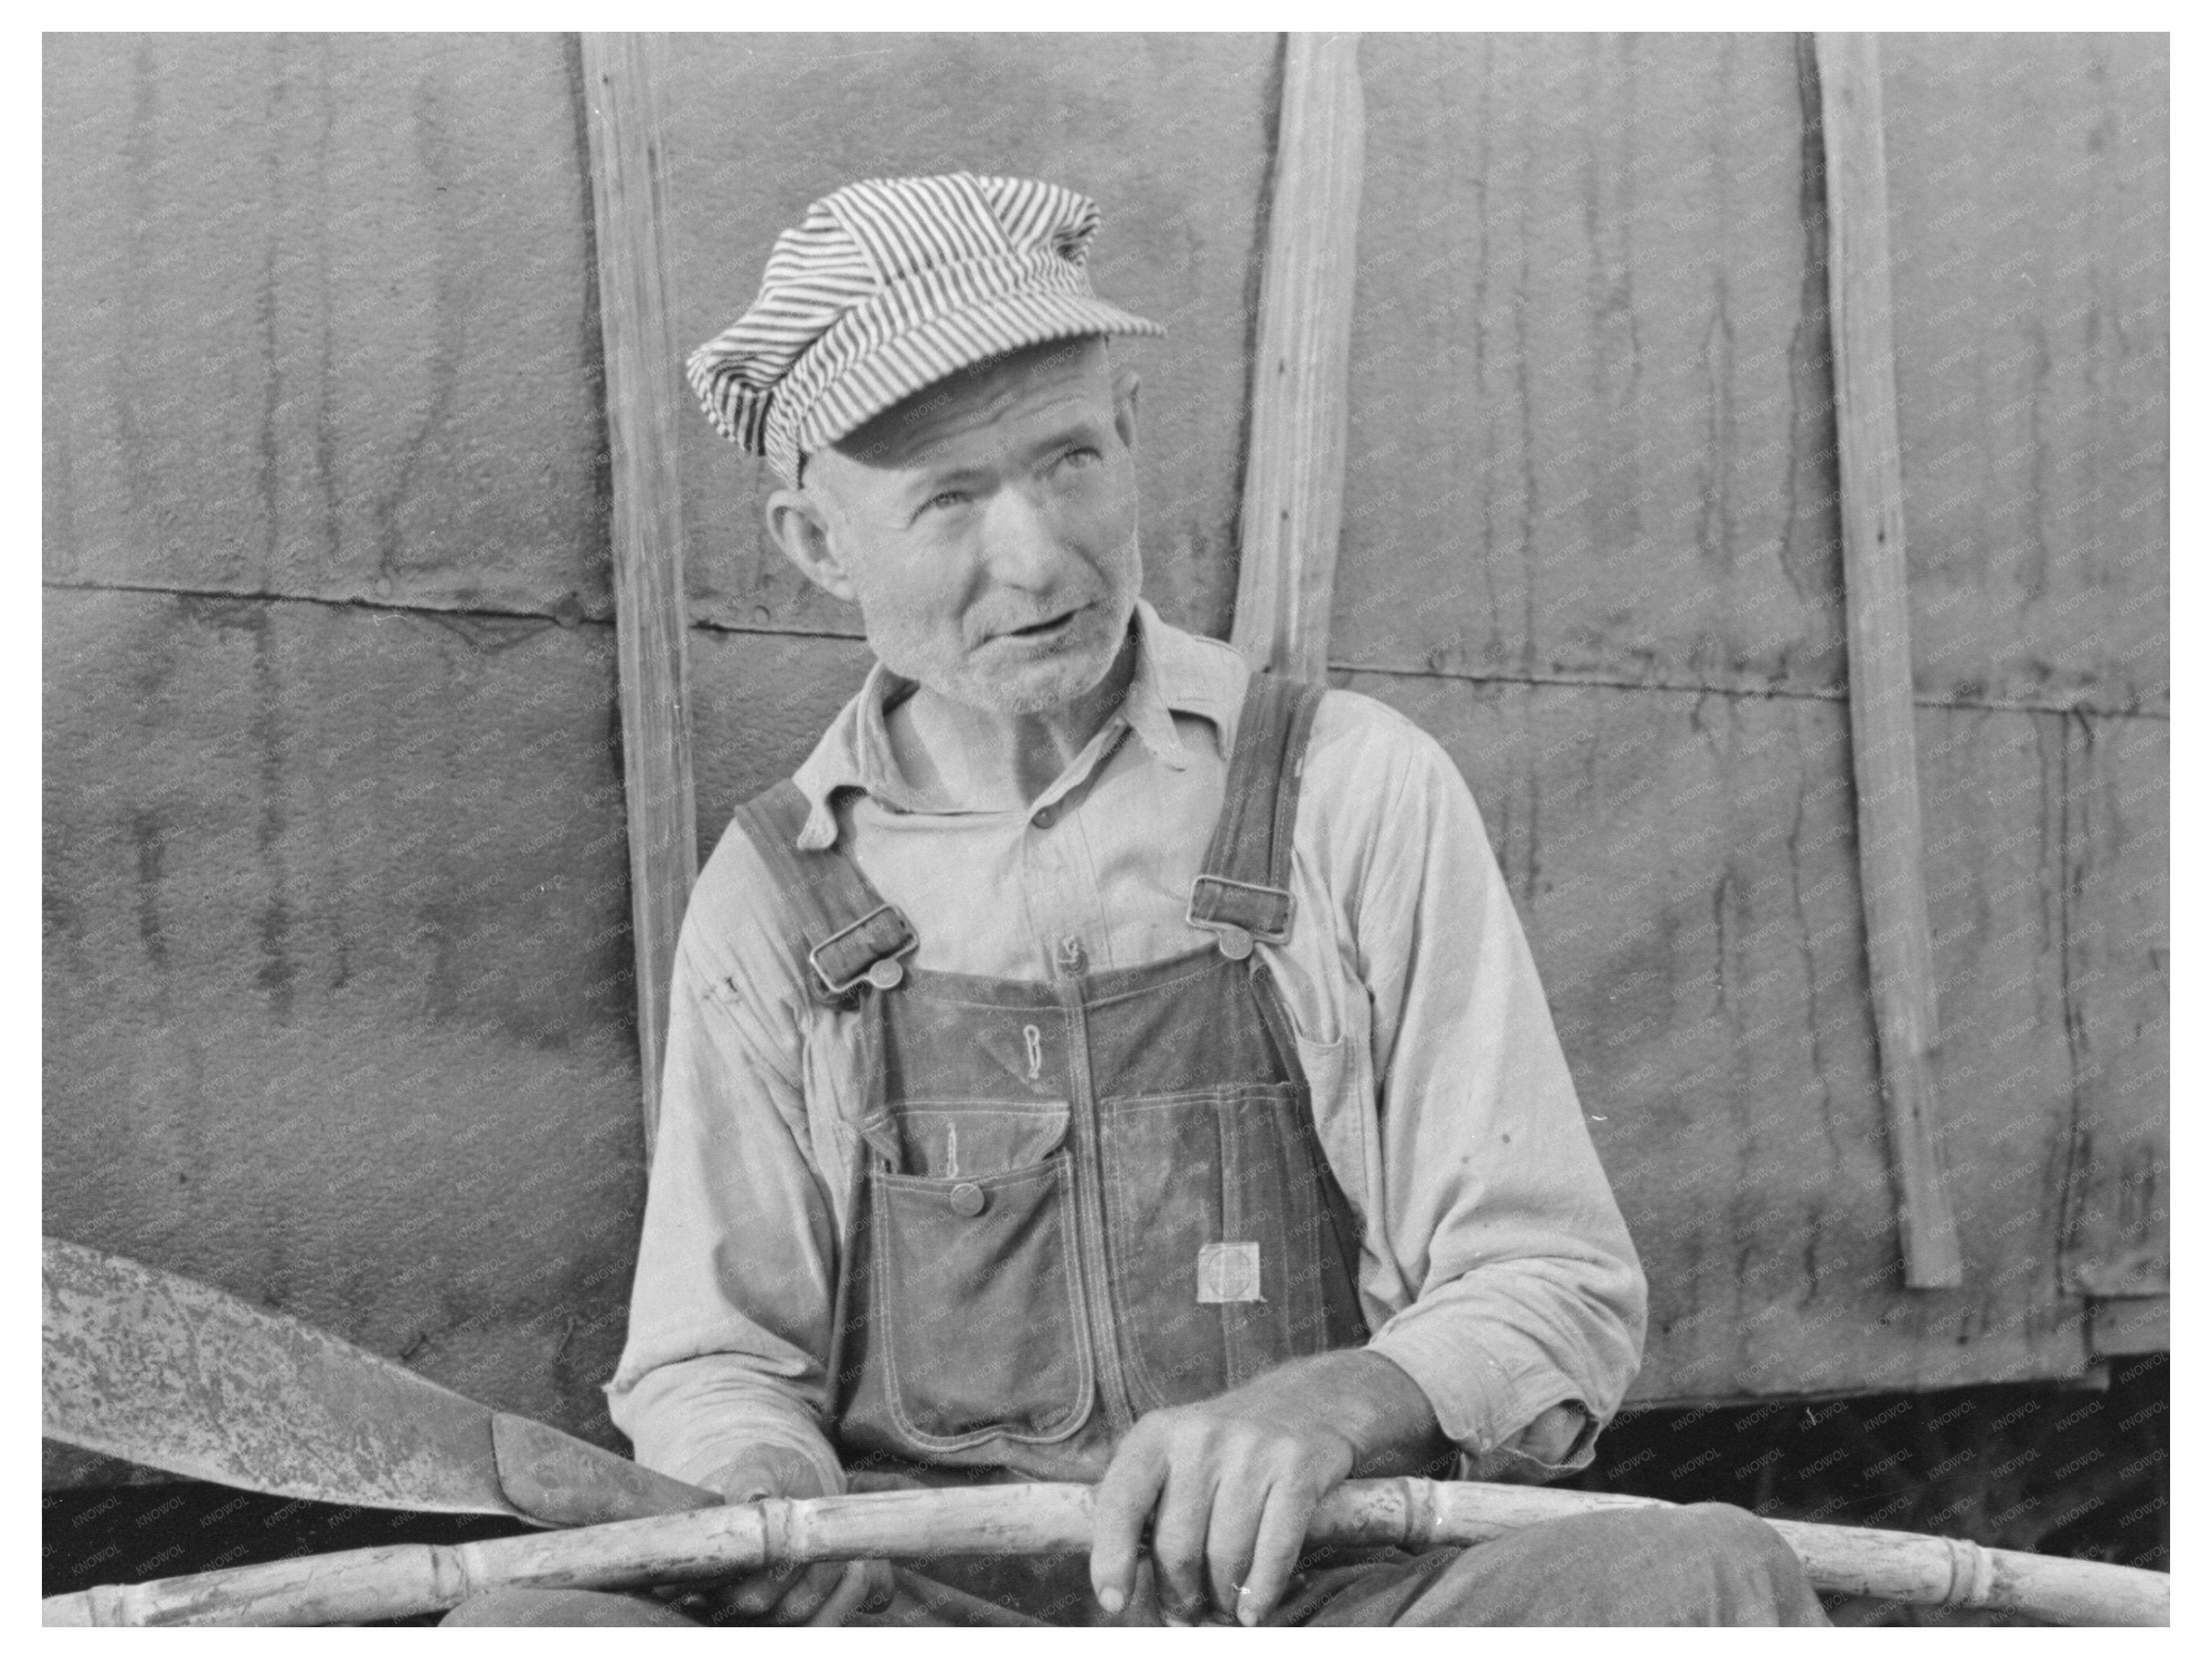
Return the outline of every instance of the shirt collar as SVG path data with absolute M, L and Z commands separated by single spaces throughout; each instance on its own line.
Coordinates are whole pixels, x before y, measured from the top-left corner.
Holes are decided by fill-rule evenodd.
M 1194 714 L 1212 722 L 1218 738 L 1229 732 L 1243 693 L 1243 665 L 1218 647 L 1170 625 L 1141 598 L 1134 607 L 1137 657 L 1128 694 L 1070 770 L 1078 776 L 1060 781 L 1069 786 L 1113 749 L 1121 727 L 1127 726 L 1155 759 L 1177 771 L 1189 764 L 1191 755 L 1173 722 L 1176 713 Z M 915 684 L 876 662 L 860 690 L 842 708 L 793 778 L 811 808 L 796 846 L 814 852 L 831 847 L 836 839 L 836 797 L 843 789 L 859 789 L 884 804 L 902 811 L 926 810 L 896 765 L 885 723 L 885 714 L 915 690 Z

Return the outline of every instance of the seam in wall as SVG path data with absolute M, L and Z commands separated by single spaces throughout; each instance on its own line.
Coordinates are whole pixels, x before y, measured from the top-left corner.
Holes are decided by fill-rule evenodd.
M 1331 672 L 1458 681 L 1472 684 L 1504 684 L 1642 691 L 1646 690 L 1755 698 L 1832 702 L 1848 701 L 1847 689 L 1783 687 L 1751 684 L 1721 685 L 1701 683 L 1513 672 L 1480 674 L 1458 671 L 1400 667 L 1332 659 L 1328 665 Z M 2060 714 L 2166 721 L 2171 717 L 2166 711 L 2137 708 L 2106 708 L 2078 702 L 2005 701 L 1915 696 L 1915 707 Z
M 1458 681 L 1472 684 L 1498 684 L 1644 691 L 1766 699 L 1842 702 L 1849 696 L 1843 688 L 1801 688 L 1623 678 L 1521 672 L 1485 674 L 1332 660 L 1327 665 L 1331 672 Z M 149 595 L 310 605 L 381 612 L 544 621 L 568 626 L 612 627 L 613 618 L 584 616 L 564 618 L 549 611 L 472 606 L 404 604 L 379 599 L 274 593 L 263 591 L 181 587 L 167 585 L 48 580 L 41 586 L 54 591 L 134 592 Z M 2106 708 L 2078 702 L 2004 701 L 1915 696 L 1915 707 L 2169 721 L 2167 711 L 2136 708 Z M 690 627 L 720 634 L 863 642 L 862 635 L 826 629 L 766 629 L 735 626 L 708 619 L 693 619 Z

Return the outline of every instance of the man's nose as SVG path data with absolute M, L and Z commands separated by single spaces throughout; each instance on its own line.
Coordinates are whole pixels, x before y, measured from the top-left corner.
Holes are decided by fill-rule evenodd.
M 1018 488 L 999 489 L 991 501 L 981 524 L 981 549 L 986 567 L 994 580 L 1008 586 L 1042 591 L 1057 585 L 1073 556 L 1046 503 L 1036 492 Z

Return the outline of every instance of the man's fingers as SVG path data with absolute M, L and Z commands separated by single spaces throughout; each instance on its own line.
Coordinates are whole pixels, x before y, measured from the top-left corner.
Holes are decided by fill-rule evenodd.
M 830 1601 L 845 1577 L 848 1563 L 823 1563 L 808 1567 L 786 1591 L 769 1613 L 770 1622 L 782 1626 L 810 1623 L 815 1615 Z
M 1296 1566 L 1316 1504 L 1310 1495 L 1294 1483 L 1280 1482 L 1270 1489 L 1261 1516 L 1248 1570 L 1235 1603 L 1236 1615 L 1243 1625 L 1255 1626 L 1272 1613 Z
M 1158 1573 L 1160 1604 L 1164 1615 L 1187 1624 L 1204 1616 L 1209 1603 L 1205 1558 L 1215 1492 L 1211 1470 L 1202 1464 L 1170 1466 L 1154 1516 L 1152 1553 Z
M 1109 1613 L 1119 1613 L 1127 1604 L 1132 1592 L 1143 1528 L 1158 1499 L 1164 1467 L 1140 1428 L 1123 1441 L 1095 1492 L 1091 1573 L 1095 1596 Z
M 851 1615 L 875 1600 L 887 1600 L 890 1586 L 887 1563 L 863 1560 L 845 1564 L 844 1571 L 819 1608 L 804 1622 L 813 1627 L 834 1627 L 842 1626 Z
M 793 1565 L 755 1574 L 709 1593 L 708 1601 L 723 1615 L 712 1622 L 725 1622 L 729 1619 L 782 1626 L 838 1624 L 878 1591 L 887 1600 L 892 1588 L 888 1566 L 881 1562 Z
M 1238 1471 L 1229 1474 L 1213 1492 L 1205 1546 L 1205 1578 L 1213 1608 L 1226 1617 L 1236 1617 L 1240 1588 L 1248 1577 L 1269 1487 Z
M 760 1618 L 780 1603 L 794 1579 L 805 1570 L 797 1565 L 755 1572 L 726 1589 L 720 1598 L 726 1607 L 746 1618 Z

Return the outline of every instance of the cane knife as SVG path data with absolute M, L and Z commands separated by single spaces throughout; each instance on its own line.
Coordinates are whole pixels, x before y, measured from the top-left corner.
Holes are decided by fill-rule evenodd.
M 552 1426 L 485 1406 L 331 1334 L 204 1284 L 122 1257 L 48 1237 L 43 1246 L 43 1434 L 68 1444 L 186 1477 L 270 1494 L 371 1508 L 508 1516 L 544 1527 L 568 1527 L 635 1519 L 720 1504 L 720 1495 L 671 1479 Z

